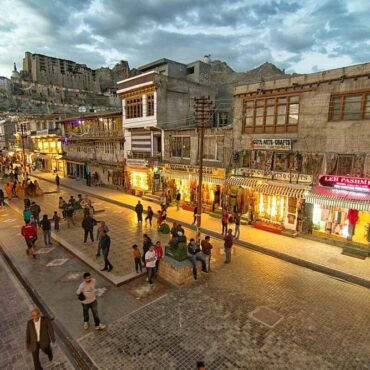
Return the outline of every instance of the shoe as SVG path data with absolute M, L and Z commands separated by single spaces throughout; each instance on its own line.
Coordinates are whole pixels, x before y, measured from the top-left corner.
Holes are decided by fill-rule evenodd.
M 154 284 L 150 284 L 150 287 L 151 289 L 155 287 L 155 285 Z
M 106 268 L 104 268 L 99 271 L 110 271 Z
M 33 259 L 36 259 L 36 254 L 34 254 L 32 255 Z
M 108 272 L 110 272 L 113 268 L 113 267 L 112 265 L 109 269 L 108 267 Z
M 101 324 L 97 326 L 96 325 L 95 330 L 103 330 L 107 327 L 105 326 L 107 325 Z
M 48 356 L 49 361 L 51 362 L 53 360 L 53 356 L 52 351 Z
M 194 280 L 197 280 L 197 275 L 194 275 Z
M 96 254 L 96 257 L 100 257 L 101 255 L 100 254 Z
M 205 270 L 201 270 L 202 272 L 207 273 L 209 272 Z
M 88 322 L 84 322 L 83 328 L 85 329 L 83 330 L 88 330 L 89 328 L 89 323 Z

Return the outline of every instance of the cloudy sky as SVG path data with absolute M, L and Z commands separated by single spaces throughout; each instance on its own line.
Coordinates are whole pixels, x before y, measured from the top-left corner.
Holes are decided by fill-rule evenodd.
M 0 75 L 10 76 L 13 61 L 21 67 L 24 52 L 29 51 L 72 60 L 86 64 L 91 67 L 112 66 L 120 60 L 128 60 L 131 67 L 136 67 L 162 57 L 189 63 L 210 53 L 213 59 L 225 60 L 235 71 L 245 71 L 268 61 L 290 72 L 304 73 L 370 61 L 370 1 L 366 0 L 175 0 L 0 0 Z

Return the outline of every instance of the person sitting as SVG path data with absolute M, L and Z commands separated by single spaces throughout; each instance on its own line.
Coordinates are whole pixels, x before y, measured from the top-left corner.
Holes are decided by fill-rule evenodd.
M 168 244 L 171 248 L 176 249 L 178 248 L 179 239 L 177 235 L 172 235 L 171 239 L 170 239 Z
M 193 274 L 195 281 L 197 278 L 197 260 L 201 261 L 202 265 L 202 272 L 203 272 L 207 273 L 206 262 L 204 255 L 201 252 L 200 246 L 196 244 L 194 239 L 192 237 L 188 245 L 187 252 L 188 259 L 191 263 L 193 267 Z
M 181 243 L 185 243 L 186 245 L 187 240 L 186 236 L 181 232 L 178 232 L 178 242 Z
M 177 236 L 178 228 L 177 223 L 174 222 L 170 232 L 171 232 L 172 237 L 173 236 Z

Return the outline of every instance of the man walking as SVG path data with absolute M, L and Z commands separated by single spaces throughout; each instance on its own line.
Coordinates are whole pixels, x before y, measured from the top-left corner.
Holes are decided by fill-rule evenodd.
M 56 174 L 55 180 L 57 188 L 57 192 L 61 191 L 60 190 L 60 179 L 58 174 Z
M 113 268 L 113 267 L 108 258 L 110 247 L 110 238 L 107 234 L 105 230 L 104 229 L 101 233 L 101 241 L 100 239 L 102 254 L 103 252 L 104 262 L 104 268 L 100 271 L 106 271 L 110 272 Z
M 233 244 L 233 242 L 232 229 L 229 229 L 227 234 L 224 238 L 224 245 L 225 255 L 226 259 L 225 259 L 224 263 L 231 263 L 231 251 Z
M 240 213 L 236 213 L 234 218 L 235 228 L 234 233 L 234 237 L 235 239 L 239 239 L 240 233 L 240 227 L 241 217 Z
M 39 358 L 39 350 L 41 349 L 48 357 L 49 361 L 53 361 L 53 355 L 50 343 L 55 343 L 55 336 L 53 327 L 51 322 L 49 318 L 40 315 L 40 311 L 37 307 L 31 311 L 32 319 L 28 321 L 26 331 L 26 345 L 27 351 L 32 353 L 33 361 L 35 370 L 42 370 Z
M 74 209 L 72 204 L 66 204 L 66 208 L 65 213 L 67 220 L 67 225 L 69 229 L 70 227 L 71 222 L 75 227 L 74 216 Z
M 207 235 L 204 240 L 201 241 L 201 247 L 203 255 L 204 255 L 207 263 L 208 260 L 208 271 L 210 271 L 211 256 L 211 252 L 213 248 L 212 244 L 210 242 L 210 236 Z
M 96 221 L 90 214 L 87 214 L 84 218 L 82 222 L 82 227 L 84 230 L 84 244 L 85 242 L 86 244 L 88 235 L 90 235 L 90 238 L 92 242 L 94 242 L 93 229 L 97 222 Z
M 43 231 L 44 241 L 45 247 L 50 246 L 52 245 L 51 240 L 51 225 L 48 215 L 43 215 L 43 217 L 41 221 L 40 220 L 40 225 Z
M 177 211 L 179 211 L 180 202 L 181 198 L 181 194 L 178 190 L 176 196 L 176 201 Z
M 195 224 L 197 220 L 198 207 L 196 204 L 193 211 L 193 221 L 192 225 L 193 225 Z
M 137 215 L 137 218 L 138 222 L 142 223 L 143 206 L 139 200 L 137 204 L 135 207 L 135 211 Z
M 34 245 L 37 239 L 37 228 L 35 225 L 31 224 L 29 219 L 25 221 L 26 224 L 22 227 L 21 232 L 22 235 L 25 239 L 27 246 L 27 255 L 32 255 L 33 258 L 37 258 L 34 249 Z
M 227 230 L 229 218 L 229 214 L 227 210 L 225 208 L 222 213 L 222 220 L 221 218 L 222 224 L 222 235 L 226 235 L 227 234 Z
M 33 201 L 30 208 L 31 212 L 34 217 L 37 224 L 38 226 L 40 222 L 39 217 L 41 210 L 40 206 Z
M 97 233 L 96 238 L 98 242 L 98 247 L 96 256 L 99 257 L 101 252 L 101 239 L 103 231 L 105 231 L 105 233 L 107 233 L 109 232 L 109 228 L 108 227 L 104 221 L 102 221 L 101 220 L 100 225 L 97 230 Z
M 156 263 L 156 258 L 157 260 L 156 254 L 154 250 L 154 245 L 152 244 L 149 249 L 145 254 L 145 260 L 148 278 L 149 286 L 151 288 L 155 287 L 154 286 L 154 278 Z
M 197 278 L 197 260 L 201 261 L 202 267 L 202 272 L 203 272 L 207 273 L 206 262 L 205 257 L 200 253 L 201 251 L 199 245 L 196 244 L 194 239 L 192 237 L 188 245 L 187 252 L 188 259 L 191 263 L 193 267 L 193 274 L 195 281 Z
M 97 303 L 95 291 L 96 289 L 96 280 L 92 278 L 90 273 L 86 272 L 83 276 L 84 281 L 80 284 L 76 292 L 78 298 L 81 302 L 83 309 L 84 329 L 87 330 L 89 329 L 89 310 L 91 309 L 93 316 L 96 330 L 104 330 L 106 327 L 106 325 L 100 323 L 100 319 L 99 319 Z

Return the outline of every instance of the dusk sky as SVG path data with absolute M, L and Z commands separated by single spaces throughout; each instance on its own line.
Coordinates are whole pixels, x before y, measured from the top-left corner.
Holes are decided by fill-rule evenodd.
M 210 53 L 213 60 L 218 59 L 225 61 L 236 71 L 245 71 L 268 61 L 289 72 L 306 73 L 370 61 L 370 1 L 360 0 L 320 0 L 302 1 L 274 0 L 270 1 L 254 0 L 90 0 L 0 0 L 0 75 L 10 76 L 14 61 L 22 70 L 22 60 L 25 51 L 73 60 L 91 67 L 112 66 L 120 60 L 128 60 L 130 67 L 137 67 L 164 56 L 182 62 L 190 62 Z

